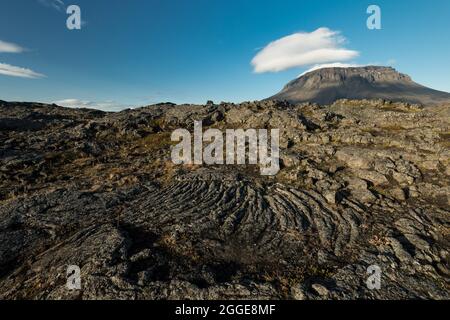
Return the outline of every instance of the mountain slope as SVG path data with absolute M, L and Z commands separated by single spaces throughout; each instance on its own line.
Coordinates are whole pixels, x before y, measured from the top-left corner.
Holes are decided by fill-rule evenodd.
M 400 73 L 390 67 L 366 66 L 368 67 L 336 68 L 326 68 L 313 71 L 305 74 L 287 84 L 283 90 L 269 99 L 280 100 L 286 100 L 292 103 L 311 102 L 322 104 L 330 104 L 339 99 L 383 99 L 393 101 L 399 101 L 427 105 L 433 105 L 450 102 L 450 94 L 448 93 L 431 89 L 416 83 L 409 76 Z

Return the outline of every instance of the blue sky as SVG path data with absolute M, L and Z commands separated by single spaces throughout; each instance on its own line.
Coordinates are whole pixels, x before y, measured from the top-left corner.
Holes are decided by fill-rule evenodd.
M 313 32 L 320 28 L 327 28 L 331 42 L 344 37 L 346 43 L 335 43 L 336 49 L 357 53 L 344 61 L 332 61 L 359 64 L 392 65 L 401 72 L 409 74 L 415 81 L 433 88 L 450 92 L 450 0 L 436 0 L 361 1 L 353 0 L 328 1 L 204 0 L 71 0 L 3 0 L 0 4 L 0 62 L 4 68 L 18 67 L 27 69 L 29 78 L 0 74 L 0 99 L 14 101 L 71 101 L 104 108 L 116 109 L 125 106 L 138 106 L 164 101 L 179 103 L 203 103 L 207 100 L 236 102 L 266 98 L 280 90 L 283 85 L 314 65 L 300 64 L 275 72 L 261 62 L 260 71 L 250 62 L 270 43 L 301 32 L 294 46 L 302 45 L 302 41 L 309 41 Z M 67 30 L 65 8 L 71 4 L 80 5 L 83 23 L 82 30 Z M 371 4 L 379 5 L 382 13 L 382 30 L 370 30 L 366 27 L 367 7 Z M 267 59 L 267 55 L 262 55 L 258 61 Z M 268 55 L 280 53 L 276 50 Z

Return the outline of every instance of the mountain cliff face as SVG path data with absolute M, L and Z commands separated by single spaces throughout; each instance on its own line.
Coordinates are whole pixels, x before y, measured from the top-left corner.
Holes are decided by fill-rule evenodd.
M 450 94 L 428 88 L 416 83 L 408 76 L 398 72 L 394 69 L 390 67 L 366 66 L 368 67 L 336 68 L 326 68 L 313 71 L 305 74 L 287 84 L 281 92 L 270 98 L 277 100 L 286 100 L 292 103 L 313 102 L 321 104 L 330 104 L 340 99 L 381 99 L 393 101 L 399 101 L 425 105 L 435 105 L 450 102 Z

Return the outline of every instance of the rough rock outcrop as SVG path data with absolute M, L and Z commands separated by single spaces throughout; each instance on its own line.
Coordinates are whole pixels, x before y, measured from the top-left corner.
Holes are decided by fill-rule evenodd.
M 53 105 L 0 102 L 0 299 L 107 299 L 228 299 L 232 298 L 271 299 L 406 299 L 410 298 L 449 299 L 449 153 L 449 106 L 425 108 L 402 103 L 342 100 L 328 106 L 309 104 L 294 105 L 273 101 L 198 106 L 163 104 L 115 113 L 63 108 Z M 194 120 L 203 120 L 204 127 L 227 128 L 280 128 L 282 170 L 274 177 L 263 177 L 256 166 L 174 166 L 170 159 L 170 133 L 177 128 L 192 128 Z M 68 264 L 81 267 L 82 290 L 70 292 L 66 287 L 66 271 Z M 377 265 L 382 269 L 381 290 L 370 290 L 366 285 L 367 267 Z

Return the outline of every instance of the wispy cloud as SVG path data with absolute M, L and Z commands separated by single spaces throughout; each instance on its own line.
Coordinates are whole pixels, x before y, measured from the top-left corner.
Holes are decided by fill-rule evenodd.
M 32 79 L 45 77 L 44 75 L 36 72 L 30 69 L 16 66 L 0 62 L 0 75 L 4 75 L 9 76 L 25 78 L 30 78 Z M 16 44 L 0 40 L 0 53 L 21 53 L 25 51 L 24 48 Z
M 54 9 L 58 11 L 64 11 L 65 5 L 63 1 L 61 0 L 38 0 L 39 3 L 47 7 L 53 8 Z
M 45 75 L 36 72 L 30 69 L 20 67 L 2 63 L 0 63 L 0 74 L 3 75 L 17 77 L 28 78 L 32 79 L 45 77 Z
M 54 101 L 53 103 L 64 107 L 73 108 L 83 108 L 96 109 L 104 111 L 120 111 L 128 108 L 128 106 L 118 103 L 114 101 L 106 101 L 96 102 L 77 99 L 63 99 L 65 100 Z
M 334 31 L 324 27 L 309 33 L 305 32 L 295 33 L 271 42 L 265 47 L 252 59 L 251 63 L 256 73 L 273 72 L 277 72 L 296 67 L 309 66 L 316 64 L 330 63 L 340 61 L 348 61 L 358 56 L 359 52 L 344 48 L 346 40 L 338 31 Z
M 20 53 L 24 51 L 26 50 L 20 46 L 16 44 L 7 42 L 0 40 L 0 53 Z

